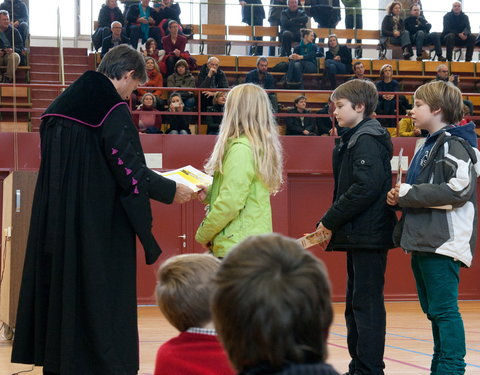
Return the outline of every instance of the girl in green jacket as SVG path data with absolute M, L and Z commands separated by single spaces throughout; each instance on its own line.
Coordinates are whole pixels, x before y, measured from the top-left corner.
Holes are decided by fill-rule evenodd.
M 206 172 L 214 176 L 213 182 L 209 190 L 203 189 L 199 194 L 199 199 L 209 205 L 207 215 L 196 232 L 196 239 L 202 246 L 211 250 L 216 257 L 223 258 L 230 248 L 248 236 L 272 232 L 272 219 L 270 201 L 270 194 L 278 192 L 282 182 L 282 151 L 276 124 L 267 94 L 261 87 L 253 84 L 243 84 L 232 89 L 228 95 L 219 134 L 213 151 L 205 166 Z

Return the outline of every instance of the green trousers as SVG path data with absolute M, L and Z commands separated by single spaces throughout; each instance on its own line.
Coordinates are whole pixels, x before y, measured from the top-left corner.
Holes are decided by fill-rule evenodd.
M 431 322 L 434 345 L 434 352 L 431 364 L 431 375 L 463 375 L 465 371 L 465 363 L 464 359 L 466 352 L 465 335 L 463 321 L 458 308 L 458 291 L 460 262 L 446 256 L 430 253 L 413 252 L 411 261 L 421 308 Z

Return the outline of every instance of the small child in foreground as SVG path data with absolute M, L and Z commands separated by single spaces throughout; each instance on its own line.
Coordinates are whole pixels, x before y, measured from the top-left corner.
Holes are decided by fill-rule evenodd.
M 460 266 L 470 267 L 476 242 L 477 230 L 477 200 L 476 187 L 480 169 L 478 161 L 477 139 L 472 122 L 463 126 L 455 126 L 463 117 L 463 104 L 461 91 L 452 84 L 441 81 L 434 81 L 419 87 L 415 93 L 412 115 L 418 128 L 428 131 L 429 135 L 424 144 L 415 154 L 408 171 L 406 183 L 399 184 L 387 194 L 387 203 L 392 206 L 399 205 L 404 213 L 395 232 L 396 245 L 411 253 L 411 264 L 422 309 L 431 322 L 434 345 L 434 351 L 431 363 L 431 375 L 461 375 L 465 373 L 465 359 L 466 350 L 464 324 L 458 307 L 458 291 Z
M 163 344 L 157 353 L 154 375 L 233 375 L 234 371 L 229 364 L 227 357 L 218 340 L 211 321 L 209 302 L 213 286 L 212 280 L 221 262 L 217 258 L 206 254 L 186 254 L 170 258 L 161 266 L 158 272 L 156 292 L 157 302 L 164 316 L 181 333 Z
M 297 241 L 275 234 L 248 237 L 233 248 L 224 259 L 215 279 L 215 287 L 212 297 L 212 314 L 215 326 L 232 364 L 241 375 L 292 375 L 296 374 L 339 375 L 331 366 L 325 363 L 327 356 L 327 339 L 333 316 L 330 286 L 327 272 L 323 263 L 301 247 Z

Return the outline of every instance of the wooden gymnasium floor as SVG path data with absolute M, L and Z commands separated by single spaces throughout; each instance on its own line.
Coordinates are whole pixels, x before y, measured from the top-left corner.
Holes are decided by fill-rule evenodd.
M 385 359 L 386 375 L 428 375 L 432 349 L 432 342 L 429 324 L 419 307 L 418 302 L 389 302 L 387 306 L 387 329 Z M 140 353 L 141 359 L 139 375 L 153 375 L 155 353 L 158 347 L 164 342 L 177 334 L 175 329 L 168 324 L 155 306 L 141 306 L 139 311 Z M 480 301 L 461 301 L 460 306 L 464 320 L 467 342 L 466 375 L 480 375 Z M 346 331 L 343 316 L 344 304 L 338 303 L 334 304 L 335 312 L 335 318 L 331 331 L 329 341 L 329 362 L 341 373 L 345 372 L 349 359 L 346 344 Z M 8 375 L 16 373 L 22 370 L 30 370 L 31 366 L 19 365 L 10 363 L 11 343 L 2 338 L 0 342 L 0 375 Z M 37 368 L 23 374 L 42 375 L 41 368 Z

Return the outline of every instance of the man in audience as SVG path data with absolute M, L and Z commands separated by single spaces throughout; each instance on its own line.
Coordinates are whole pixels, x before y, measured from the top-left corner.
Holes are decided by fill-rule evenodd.
M 265 18 L 265 12 L 261 0 L 240 0 L 240 4 L 242 8 L 242 21 L 250 26 L 259 25 L 259 26 L 263 25 L 263 21 Z M 263 47 L 258 45 L 255 49 L 252 45 L 250 48 L 250 55 L 263 55 Z M 262 37 L 254 37 L 254 40 L 262 40 Z M 252 7 L 251 3 L 252 4 L 257 5 Z
M 455 46 L 461 47 L 466 46 L 466 50 L 465 61 L 470 61 L 472 60 L 475 38 L 471 32 L 470 24 L 468 16 L 462 12 L 462 5 L 460 1 L 455 1 L 452 6 L 452 10 L 444 15 L 443 22 L 442 40 L 446 47 L 446 57 L 448 61 L 452 61 L 453 50 Z
M 426 45 L 433 44 L 434 46 L 438 61 L 446 61 L 446 58 L 442 56 L 442 50 L 439 33 L 434 32 L 430 33 L 430 30 L 432 26 L 421 14 L 421 7 L 417 4 L 413 4 L 410 9 L 410 16 L 405 19 L 404 24 L 406 30 L 409 31 L 412 41 L 416 45 L 417 61 L 422 61 L 423 57 L 423 46 Z
M 447 65 L 443 64 L 441 64 L 437 66 L 436 72 L 436 76 L 434 80 L 439 80 L 447 82 L 450 82 L 456 86 L 460 88 L 459 85 L 460 80 L 458 75 L 450 74 Z M 465 105 L 469 107 L 471 115 L 472 114 L 474 113 L 474 108 L 473 104 L 470 100 L 464 99 L 463 102 Z
M 363 29 L 363 24 L 362 9 L 361 0 L 342 0 L 342 2 L 345 7 L 345 25 L 346 29 Z M 361 46 L 357 46 L 355 50 L 355 58 L 362 58 L 362 50 Z M 356 43 L 361 43 L 361 39 L 356 39 Z M 347 39 L 347 44 L 351 42 L 351 39 Z
M 28 9 L 25 3 L 21 0 L 5 0 L 0 6 L 0 10 L 5 10 L 9 12 L 12 16 L 13 21 L 13 25 L 19 32 L 21 36 L 24 43 L 25 43 L 28 37 L 29 29 L 28 24 L 29 20 Z
M 8 66 L 1 82 L 6 83 L 12 83 L 14 74 L 20 63 L 20 56 L 24 48 L 23 40 L 19 32 L 16 28 L 13 28 L 13 40 L 12 37 L 12 27 L 10 23 L 9 13 L 5 10 L 0 10 L 0 64 Z
M 249 72 L 246 76 L 245 83 L 253 83 L 258 85 L 267 90 L 275 89 L 275 85 L 273 76 L 268 72 L 268 61 L 266 57 L 259 57 L 257 60 L 257 68 Z M 272 107 L 275 112 L 278 110 L 278 102 L 277 97 L 275 92 L 269 92 L 268 95 L 270 100 L 272 104 Z
M 280 34 L 280 38 L 282 42 L 281 56 L 290 56 L 291 52 L 292 42 L 300 42 L 300 29 L 305 28 L 308 21 L 308 17 L 305 12 L 298 7 L 298 0 L 288 0 L 288 8 L 283 10 L 281 14 L 280 23 L 281 27 Z
M 311 4 L 311 11 L 310 9 L 311 16 L 317 23 L 319 28 L 325 28 L 334 29 L 337 25 L 341 19 L 340 9 L 340 5 L 339 0 L 310 0 Z M 319 42 L 322 43 L 324 42 L 324 38 L 319 36 Z
M 268 17 L 268 21 L 271 27 L 276 26 L 278 27 L 280 25 L 280 21 L 281 15 L 283 9 L 282 6 L 286 6 L 287 1 L 285 0 L 270 0 L 270 7 Z M 269 56 L 275 56 L 275 46 L 271 46 L 270 48 L 269 46 Z M 270 41 L 276 41 L 276 37 L 272 37 Z
M 216 330 L 234 368 L 243 375 L 291 375 L 296 374 L 339 375 L 332 367 L 325 363 L 327 356 L 327 339 L 333 316 L 331 301 L 331 294 L 327 271 L 323 262 L 301 247 L 297 241 L 277 234 L 270 234 L 259 236 L 251 236 L 233 248 L 222 262 L 214 280 L 214 288 L 211 303 L 212 316 Z
M 203 96 L 201 102 L 201 107 L 203 113 L 208 106 L 212 106 L 212 99 L 216 92 L 218 88 L 228 88 L 228 81 L 226 76 L 224 72 L 219 68 L 220 60 L 213 56 L 208 59 L 207 63 L 202 66 L 199 73 L 198 80 L 198 87 L 203 88 L 209 88 L 214 90 L 206 91 L 202 91 Z
M 353 68 L 354 76 L 353 76 L 348 80 L 358 79 L 370 81 L 370 79 L 366 77 L 365 76 L 365 68 L 362 62 L 360 61 L 358 61 L 353 64 Z
M 120 44 L 130 44 L 130 39 L 122 33 L 122 24 L 118 21 L 114 21 L 111 25 L 111 31 L 112 31 L 111 35 L 104 38 L 102 42 L 102 46 L 101 57 L 102 57 L 112 48 Z

